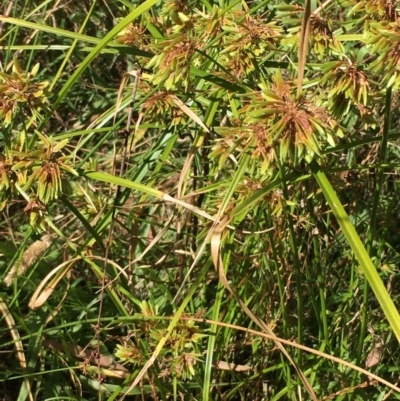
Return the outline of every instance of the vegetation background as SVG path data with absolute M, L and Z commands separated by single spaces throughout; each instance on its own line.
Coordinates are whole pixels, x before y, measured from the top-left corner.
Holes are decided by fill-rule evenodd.
M 400 6 L 393 0 L 262 1 L 226 0 L 166 1 L 91 0 L 2 1 L 0 27 L 0 277 L 0 393 L 3 400 L 279 400 L 399 400 L 400 321 L 396 306 L 399 301 L 399 135 L 398 88 L 400 84 Z

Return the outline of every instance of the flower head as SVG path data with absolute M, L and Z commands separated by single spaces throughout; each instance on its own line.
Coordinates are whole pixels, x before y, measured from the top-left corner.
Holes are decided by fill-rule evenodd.
M 39 117 L 38 110 L 44 108 L 47 101 L 45 90 L 49 82 L 34 83 L 33 80 L 39 69 L 39 64 L 37 64 L 33 67 L 32 72 L 24 73 L 17 60 L 15 58 L 14 60 L 12 72 L 10 75 L 0 71 L 0 118 L 4 118 L 4 125 L 9 125 L 18 109 L 18 106 L 27 107 L 31 112 L 34 117 Z

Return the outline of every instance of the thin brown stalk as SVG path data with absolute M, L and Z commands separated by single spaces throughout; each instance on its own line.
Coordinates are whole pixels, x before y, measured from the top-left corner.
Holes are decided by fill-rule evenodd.
M 306 0 L 304 10 L 304 14 L 302 22 L 302 25 L 300 33 L 300 37 L 298 55 L 298 76 L 297 97 L 299 98 L 301 95 L 305 68 L 308 49 L 308 44 L 310 29 L 310 25 L 311 7 L 310 0 Z

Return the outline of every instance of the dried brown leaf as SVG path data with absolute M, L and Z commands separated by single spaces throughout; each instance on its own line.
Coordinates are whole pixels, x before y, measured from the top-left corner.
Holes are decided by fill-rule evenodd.
M 40 240 L 36 241 L 27 248 L 22 257 L 22 261 L 16 261 L 4 280 L 4 282 L 8 287 L 12 284 L 15 278 L 20 276 L 24 274 L 40 257 L 50 246 L 52 242 L 51 235 L 44 235 Z

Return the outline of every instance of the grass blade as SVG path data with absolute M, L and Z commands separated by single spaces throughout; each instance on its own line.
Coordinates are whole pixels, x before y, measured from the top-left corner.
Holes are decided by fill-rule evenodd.
M 317 162 L 313 160 L 310 165 L 313 174 L 332 210 L 353 252 L 381 307 L 387 319 L 399 342 L 400 342 L 400 316 L 377 271 L 360 238 L 357 233 L 337 195 L 325 174 L 320 168 Z

